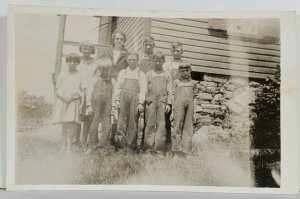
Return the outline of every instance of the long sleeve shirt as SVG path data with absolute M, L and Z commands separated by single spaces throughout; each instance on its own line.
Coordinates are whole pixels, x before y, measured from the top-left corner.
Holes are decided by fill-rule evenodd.
M 86 101 L 87 106 L 92 105 L 92 100 L 93 94 L 95 87 L 96 84 L 100 77 L 99 76 L 95 76 L 90 80 L 89 85 L 87 90 L 87 94 Z M 113 89 L 112 90 L 112 107 L 116 106 L 115 105 L 116 86 L 116 81 L 113 79 L 111 79 Z
M 134 69 L 133 70 L 128 67 L 127 68 L 120 71 L 118 75 L 116 87 L 116 98 L 115 98 L 118 102 L 120 99 L 120 93 L 122 89 L 122 85 L 124 84 L 126 78 L 127 79 L 134 79 L 138 80 L 140 89 L 139 96 L 139 103 L 143 104 L 145 101 L 145 97 L 147 90 L 147 82 L 145 73 L 139 70 L 139 66 Z
M 151 70 L 153 70 L 155 64 L 154 60 L 154 56 L 155 57 L 153 53 L 149 55 L 148 55 L 144 53 L 142 53 L 141 55 L 140 53 L 139 66 L 140 70 L 144 72 L 145 73 L 146 73 Z
M 171 75 L 172 79 L 172 81 L 173 81 L 178 78 L 179 78 L 178 73 L 179 65 L 183 62 L 185 61 L 181 60 L 175 60 L 171 59 L 173 60 L 167 60 L 163 65 L 163 70 L 165 71 L 169 71 Z
M 146 76 L 147 80 L 147 82 L 150 82 L 151 80 L 151 78 L 159 76 L 165 76 L 167 80 L 167 91 L 166 89 L 167 97 L 167 104 L 172 104 L 173 99 L 172 86 L 173 88 L 172 83 L 172 79 L 170 73 L 167 71 L 165 71 L 161 73 L 157 73 L 153 70 L 152 70 L 148 72 L 147 72 Z

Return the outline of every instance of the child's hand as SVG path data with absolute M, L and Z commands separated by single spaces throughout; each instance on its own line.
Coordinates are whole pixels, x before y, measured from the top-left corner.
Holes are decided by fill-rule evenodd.
M 63 98 L 66 103 L 69 103 L 73 101 L 73 98 L 70 96 L 64 96 Z
M 100 124 L 99 122 L 98 131 L 102 131 L 103 127 L 101 122 Z
M 81 97 L 80 93 L 76 92 L 77 93 L 73 93 L 71 96 L 71 98 L 76 99 Z
M 90 115 L 93 113 L 93 109 L 91 105 L 88 105 L 87 108 L 87 114 Z
M 141 104 L 138 105 L 138 110 L 140 113 L 144 111 L 144 106 Z
M 170 116 L 170 121 L 173 121 L 174 119 L 173 111 Z
M 165 110 L 166 113 L 169 113 L 171 110 L 171 106 L 168 104 L 167 103 Z
M 118 117 L 118 109 L 117 109 L 113 106 L 112 109 L 111 114 L 117 121 Z
M 115 103 L 115 109 L 118 110 L 120 109 L 120 101 L 117 100 Z

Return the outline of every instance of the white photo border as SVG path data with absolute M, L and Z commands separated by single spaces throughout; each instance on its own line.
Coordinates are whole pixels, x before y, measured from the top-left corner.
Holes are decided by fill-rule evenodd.
M 287 194 L 285 193 L 294 194 L 299 192 L 299 158 L 298 154 L 299 150 L 298 119 L 297 87 L 296 48 L 296 17 L 295 12 L 211 12 L 204 11 L 198 12 L 179 12 L 122 10 L 79 8 L 30 6 L 9 5 L 8 10 L 8 38 L 7 93 L 7 162 L 6 181 L 8 190 L 106 190 L 163 191 L 207 192 L 253 193 Z M 194 186 L 176 186 L 154 185 L 16 185 L 15 178 L 16 142 L 15 143 L 16 125 L 16 119 L 15 66 L 15 13 L 57 14 L 84 15 L 92 15 L 111 16 L 150 17 L 171 18 L 175 17 L 186 18 L 280 18 L 280 36 L 281 48 L 280 52 L 281 82 L 281 188 L 230 187 Z

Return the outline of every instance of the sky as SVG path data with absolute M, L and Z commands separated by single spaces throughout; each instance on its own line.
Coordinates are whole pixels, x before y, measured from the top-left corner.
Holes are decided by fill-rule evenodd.
M 30 93 L 39 96 L 45 96 L 48 101 L 52 103 L 54 94 L 53 92 L 52 75 L 54 71 L 59 27 L 59 16 L 55 15 L 35 14 L 16 14 L 16 85 L 17 91 L 22 90 L 26 90 Z M 67 16 L 65 35 L 65 40 L 80 42 L 86 40 L 96 43 L 98 36 L 98 30 L 94 29 L 99 25 L 100 19 L 95 17 L 83 16 Z M 79 53 L 78 47 L 64 46 L 64 53 L 72 52 Z M 63 71 L 66 66 L 64 59 L 63 59 L 62 63 Z

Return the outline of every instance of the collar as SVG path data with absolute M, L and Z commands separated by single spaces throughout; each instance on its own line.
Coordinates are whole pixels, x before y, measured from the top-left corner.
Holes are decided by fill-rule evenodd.
M 78 73 L 78 70 L 76 69 L 73 71 L 68 70 L 69 75 L 70 74 L 73 74 Z
M 149 58 L 147 59 L 152 58 L 154 57 L 154 53 L 150 54 L 145 54 L 147 53 L 143 52 L 140 57 L 141 58 Z
M 135 72 L 139 71 L 139 67 L 136 67 L 136 68 L 132 70 L 133 69 L 130 69 L 129 65 L 126 69 L 126 71 L 133 71 L 131 72 L 137 71 Z
M 90 65 L 90 64 L 95 62 L 95 59 L 94 58 L 90 56 L 86 61 L 82 55 L 82 58 L 81 59 L 83 63 Z
M 192 80 L 191 77 L 189 79 L 185 79 L 181 77 L 179 77 L 180 82 L 181 81 L 185 80 L 183 81 L 187 81 L 187 82 Z
M 159 73 L 153 69 L 152 72 L 152 74 L 160 75 L 165 73 L 165 71 L 163 70 L 159 71 L 161 72 Z
M 172 61 L 175 62 L 182 62 L 182 59 L 176 60 L 173 58 Z

